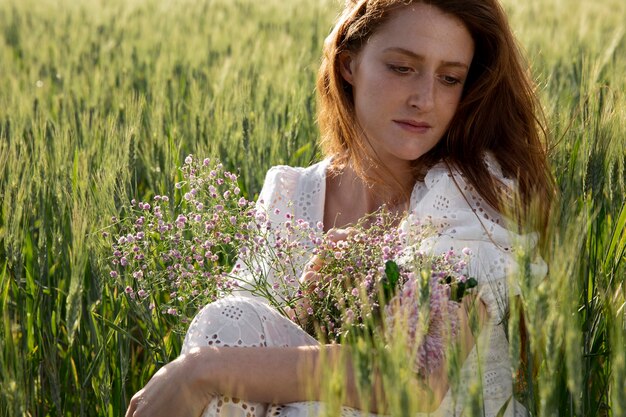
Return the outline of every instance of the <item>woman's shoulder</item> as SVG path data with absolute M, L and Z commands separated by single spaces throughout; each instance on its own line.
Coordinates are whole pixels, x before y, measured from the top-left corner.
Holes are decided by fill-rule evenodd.
M 445 162 L 439 162 L 430 168 L 423 180 L 416 183 L 411 196 L 410 211 L 414 218 L 424 222 L 433 224 L 438 232 L 443 233 L 447 230 L 452 234 L 457 235 L 462 230 L 477 232 L 484 238 L 492 238 L 494 234 L 499 235 L 498 231 L 503 231 L 511 220 L 489 204 L 481 194 L 461 172 L 453 166 Z M 498 187 L 505 198 L 515 193 L 515 181 L 505 176 L 496 159 L 491 155 L 487 154 L 482 161 L 486 166 L 494 180 L 502 186 Z M 506 241 L 506 234 L 502 232 L 502 239 Z
M 326 171 L 330 161 L 326 159 L 307 167 L 294 167 L 286 165 L 278 165 L 269 169 L 266 175 L 263 187 L 259 196 L 259 203 L 267 208 L 284 212 L 293 210 L 296 217 L 308 220 L 320 218 L 319 211 L 320 201 L 323 202 L 323 196 L 325 192 Z M 320 208 L 323 210 L 323 203 Z
M 440 161 L 431 167 L 427 172 L 422 182 L 418 182 L 415 186 L 419 186 L 421 183 L 428 188 L 434 188 L 439 182 L 452 179 L 466 183 L 468 182 L 459 169 L 444 161 Z M 499 163 L 494 155 L 490 152 L 486 152 L 483 156 L 481 163 L 485 165 L 492 178 L 503 185 L 508 188 L 515 188 L 515 180 L 505 175 Z
M 326 174 L 326 169 L 329 163 L 327 159 L 306 167 L 294 167 L 286 165 L 277 165 L 270 168 L 266 175 L 262 190 L 260 194 L 260 198 L 266 195 L 278 192 L 292 197 L 304 187 L 305 189 L 314 186 L 318 186 L 325 182 Z
M 330 161 L 325 159 L 307 167 L 295 167 L 287 165 L 277 165 L 270 168 L 267 173 L 265 179 L 265 184 L 271 183 L 280 182 L 287 186 L 291 185 L 295 186 L 301 178 L 310 178 L 325 179 L 326 169 Z
M 425 176 L 423 181 L 416 183 L 412 197 L 410 212 L 401 228 L 409 232 L 413 226 L 418 231 L 424 230 L 427 234 L 419 242 L 419 249 L 427 253 L 445 253 L 449 251 L 459 253 L 466 247 L 473 254 L 469 262 L 471 273 L 479 280 L 479 284 L 488 284 L 480 293 L 483 300 L 487 304 L 490 314 L 499 321 L 503 312 L 500 301 L 508 299 L 502 292 L 507 286 L 507 276 L 517 277 L 518 269 L 516 250 L 521 247 L 528 255 L 536 247 L 539 237 L 537 233 L 519 231 L 518 222 L 489 205 L 479 192 L 459 170 L 443 161 L 432 166 Z M 483 162 L 494 180 L 500 184 L 499 191 L 511 195 L 516 192 L 516 181 L 506 176 L 493 155 L 485 155 Z M 530 264 L 530 272 L 537 276 L 544 276 L 546 272 L 545 263 L 537 256 Z M 511 288 L 514 293 L 519 293 L 519 288 L 515 286 Z
M 444 161 L 440 161 L 431 167 L 426 173 L 422 181 L 417 181 L 413 189 L 411 199 L 411 205 L 414 206 L 425 198 L 447 199 L 448 198 L 461 198 L 461 202 L 469 202 L 468 198 L 475 200 L 482 200 L 480 194 L 460 170 L 456 167 Z M 493 180 L 498 184 L 498 188 L 504 198 L 511 198 L 517 188 L 517 184 L 515 180 L 505 175 L 499 163 L 493 154 L 487 152 L 480 163 L 485 165 Z

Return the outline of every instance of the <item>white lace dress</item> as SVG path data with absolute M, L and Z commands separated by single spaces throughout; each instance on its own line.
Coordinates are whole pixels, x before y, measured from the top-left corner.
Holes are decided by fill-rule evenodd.
M 429 170 L 423 182 L 416 183 L 411 196 L 410 213 L 405 222 L 419 221 L 430 224 L 438 231 L 438 235 L 423 242 L 421 249 L 442 253 L 452 249 L 458 251 L 467 247 L 474 253 L 468 269 L 479 280 L 479 293 L 490 314 L 489 324 L 483 329 L 461 371 L 461 385 L 456 393 L 449 390 L 434 416 L 454 416 L 467 415 L 467 391 L 482 386 L 482 416 L 495 417 L 508 401 L 504 416 L 524 416 L 527 412 L 519 403 L 511 399 L 513 387 L 512 374 L 505 331 L 501 322 L 508 298 L 507 272 L 513 271 L 517 266 L 510 249 L 513 239 L 528 239 L 533 237 L 515 235 L 505 228 L 504 219 L 481 198 L 459 173 L 451 174 L 444 164 L 438 164 Z M 208 305 L 197 315 L 191 324 L 185 339 L 182 354 L 194 347 L 206 345 L 251 347 L 312 345 L 319 343 L 293 323 L 261 301 L 250 297 L 232 296 Z M 323 220 L 327 168 L 330 162 L 326 160 L 307 168 L 277 166 L 269 170 L 258 201 L 266 207 L 273 223 L 284 221 L 284 215 L 275 214 L 274 208 L 279 208 L 282 213 L 291 211 L 296 219 L 302 219 L 314 224 Z M 205 411 L 204 417 L 230 416 L 255 417 L 265 416 L 288 417 L 317 416 L 324 404 L 309 402 L 274 405 L 251 403 L 224 397 L 217 397 L 212 400 Z M 492 174 L 506 185 L 513 186 L 502 174 L 498 165 L 488 156 L 486 160 Z M 341 416 L 367 416 L 372 414 L 344 407 Z M 541 261 L 531 266 L 533 274 L 545 274 L 545 267 Z

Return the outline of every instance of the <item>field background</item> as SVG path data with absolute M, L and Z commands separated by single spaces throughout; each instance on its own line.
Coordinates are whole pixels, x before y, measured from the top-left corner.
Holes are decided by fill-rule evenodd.
M 147 199 L 156 194 L 173 194 L 179 165 L 187 154 L 219 156 L 229 168 L 241 170 L 242 189 L 251 199 L 259 191 L 266 169 L 275 164 L 308 165 L 318 158 L 314 82 L 322 44 L 340 7 L 336 0 L 182 0 L 178 1 L 136 0 L 0 0 L 0 416 L 121 416 L 130 397 L 164 363 L 176 356 L 182 339 L 162 322 L 141 323 L 129 311 L 127 301 L 108 281 L 109 248 L 102 234 L 131 198 Z M 504 0 L 513 28 L 528 55 L 551 128 L 551 163 L 562 197 L 553 214 L 549 277 L 541 282 L 524 281 L 522 290 L 531 341 L 528 351 L 535 363 L 524 395 L 535 416 L 626 416 L 625 200 L 626 114 L 626 3 L 622 0 Z

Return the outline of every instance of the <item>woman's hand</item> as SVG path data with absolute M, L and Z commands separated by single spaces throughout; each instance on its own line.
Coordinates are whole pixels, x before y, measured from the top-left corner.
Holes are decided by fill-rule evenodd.
M 301 285 L 304 289 L 304 296 L 296 302 L 295 310 L 288 312 L 292 321 L 295 321 L 304 327 L 309 320 L 311 304 L 308 295 L 316 288 L 320 281 L 321 277 L 318 271 L 324 266 L 324 258 L 319 255 L 314 255 L 308 263 L 300 280 Z M 328 231 L 326 235 L 329 240 L 336 243 L 340 241 L 345 241 L 355 229 L 350 228 L 344 229 L 332 229 Z
M 209 391 L 198 381 L 202 380 L 196 372 L 199 367 L 195 362 L 200 359 L 193 354 L 183 355 L 161 368 L 150 380 L 144 388 L 136 393 L 132 398 L 125 417 L 140 417 L 145 416 L 154 417 L 163 416 L 196 417 L 200 416 L 212 397 Z
M 304 329 L 309 320 L 311 305 L 309 295 L 317 286 L 320 280 L 320 275 L 318 272 L 323 265 L 323 259 L 316 254 L 311 259 L 307 265 L 305 270 L 300 279 L 300 284 L 303 289 L 303 296 L 295 301 L 295 309 L 287 312 L 291 320 L 299 324 Z

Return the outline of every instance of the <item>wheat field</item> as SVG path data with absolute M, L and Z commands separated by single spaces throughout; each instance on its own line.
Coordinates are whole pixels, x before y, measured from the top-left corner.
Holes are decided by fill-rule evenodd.
M 218 156 L 229 169 L 239 170 L 243 193 L 251 199 L 258 193 L 267 168 L 275 164 L 308 165 L 318 159 L 314 82 L 322 44 L 341 6 L 337 0 L 128 0 L 1 0 L 0 15 L 0 416 L 119 416 L 132 396 L 160 366 L 177 356 L 183 338 L 162 321 L 146 324 L 132 315 L 126 298 L 108 279 L 110 253 L 102 235 L 132 198 L 143 199 L 172 192 L 186 154 Z M 625 416 L 626 410 L 626 4 L 623 0 L 503 0 L 512 25 L 532 69 L 550 128 L 550 162 L 561 196 L 553 213 L 547 260 L 550 273 L 542 282 L 522 281 L 522 296 L 530 343 L 526 348 L 531 359 L 523 397 L 534 416 Z M 511 340 L 512 355 L 519 354 L 519 341 Z M 518 323 L 510 320 L 511 335 Z

